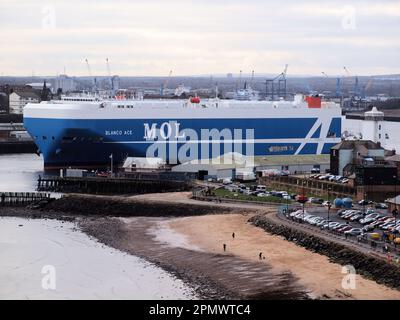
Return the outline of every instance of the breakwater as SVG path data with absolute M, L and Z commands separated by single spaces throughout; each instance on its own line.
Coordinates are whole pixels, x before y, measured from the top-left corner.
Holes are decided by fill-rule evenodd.
M 47 204 L 41 209 L 48 211 L 68 213 L 78 215 L 114 216 L 129 217 L 149 216 L 152 217 L 165 217 L 194 216 L 219 213 L 242 213 L 246 210 L 240 209 L 234 209 L 226 207 L 219 207 L 201 204 L 197 205 L 186 203 L 163 202 L 160 197 L 160 201 L 148 201 L 131 198 L 104 196 L 68 195 Z M 254 210 L 248 210 L 250 213 Z
M 26 206 L 26 205 L 42 201 L 46 201 L 46 204 L 50 199 L 50 194 L 46 193 L 24 192 L 0 192 L 0 205 L 3 206 Z

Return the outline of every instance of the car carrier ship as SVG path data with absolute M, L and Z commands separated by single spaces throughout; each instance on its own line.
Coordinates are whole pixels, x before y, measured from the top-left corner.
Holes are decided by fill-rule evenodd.
M 160 157 L 172 164 L 198 159 L 210 159 L 232 151 L 251 156 L 314 154 L 327 154 L 332 146 L 340 142 L 341 132 L 341 107 L 336 103 L 322 100 L 320 96 L 311 96 L 295 95 L 294 100 L 264 101 L 247 101 L 212 99 L 202 100 L 196 96 L 186 100 L 106 100 L 90 97 L 65 97 L 60 100 L 45 101 L 40 103 L 28 103 L 24 109 L 24 125 L 38 147 L 38 153 L 43 155 L 45 169 L 55 169 L 68 167 L 83 168 L 103 168 L 109 166 L 111 156 L 115 164 L 122 163 L 126 157 Z

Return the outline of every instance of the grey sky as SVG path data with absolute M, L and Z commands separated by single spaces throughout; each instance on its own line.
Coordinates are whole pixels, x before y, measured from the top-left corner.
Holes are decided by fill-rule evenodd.
M 343 66 L 347 66 L 350 72 L 358 75 L 400 73 L 400 1 L 363 1 L 359 0 L 341 1 L 249 0 L 245 1 L 231 0 L 145 0 L 82 1 L 72 0 L 44 1 L 26 0 L 10 1 L 0 0 L 0 23 L 2 27 L 2 43 L 0 53 L 0 73 L 4 75 L 30 75 L 33 70 L 36 75 L 53 75 L 63 72 L 64 66 L 68 74 L 87 75 L 85 58 L 89 59 L 94 75 L 106 74 L 105 58 L 109 57 L 112 73 L 123 75 L 167 75 L 172 68 L 175 75 L 238 73 L 240 69 L 249 74 L 253 69 L 257 73 L 278 73 L 289 63 L 289 74 L 309 74 L 320 75 L 322 70 L 331 75 L 343 74 Z

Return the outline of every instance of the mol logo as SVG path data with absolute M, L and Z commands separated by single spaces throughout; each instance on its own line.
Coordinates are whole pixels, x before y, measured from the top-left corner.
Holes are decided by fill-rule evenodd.
M 167 140 L 171 138 L 177 139 L 181 138 L 185 138 L 185 135 L 179 135 L 180 129 L 180 123 L 171 121 L 172 122 L 165 122 L 160 125 L 159 130 L 156 123 L 152 123 L 151 128 L 148 123 L 144 123 L 144 139 L 149 140 L 155 140 L 157 136 L 157 132 L 158 132 L 162 139 Z
M 191 128 L 181 129 L 180 123 L 176 121 L 170 121 L 159 124 L 155 123 L 144 123 L 144 139 L 153 143 L 147 148 L 146 157 L 160 157 L 168 160 L 170 164 L 184 163 L 189 161 L 201 159 L 202 164 L 208 163 L 208 159 L 212 159 L 213 163 L 228 164 L 232 164 L 232 153 L 244 155 L 250 160 L 254 155 L 254 129 L 218 129 L 214 128 L 210 129 L 199 129 L 195 130 Z M 223 162 L 221 160 L 221 155 L 224 155 Z

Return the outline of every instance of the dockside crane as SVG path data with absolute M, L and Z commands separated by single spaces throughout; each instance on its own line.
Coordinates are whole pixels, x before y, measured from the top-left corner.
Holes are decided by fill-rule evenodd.
M 353 94 L 353 98 L 357 96 L 360 96 L 359 87 L 359 81 L 358 76 L 355 76 L 354 90 Z M 346 73 L 348 77 L 352 77 L 352 76 L 347 68 L 344 66 L 343 68 Z
M 287 84 L 286 77 L 288 66 L 288 64 L 286 64 L 283 72 L 276 76 L 275 78 L 266 80 L 266 99 L 267 99 L 269 95 L 272 101 L 274 100 L 275 90 L 275 83 L 277 83 L 277 94 L 278 98 L 282 97 L 286 100 L 287 92 Z
M 173 71 L 171 70 L 170 70 L 167 78 L 161 85 L 160 91 L 160 95 L 161 97 L 164 96 L 164 91 L 166 88 L 169 82 Z
M 94 77 L 93 76 L 92 72 L 88 59 L 85 59 L 85 60 L 87 67 L 89 75 L 92 79 L 92 86 L 93 84 L 92 90 L 95 92 L 97 92 L 97 79 Z
M 239 75 L 239 76 L 236 82 L 236 86 L 235 91 L 238 92 L 239 88 L 240 88 L 242 75 L 242 70 L 240 70 Z
M 361 94 L 361 98 L 364 99 L 366 98 L 366 92 L 371 86 L 374 80 L 374 79 L 375 78 L 371 77 L 366 84 L 362 89 Z
M 112 75 L 111 74 L 111 70 L 109 60 L 107 57 L 106 60 L 107 72 L 109 79 L 109 83 L 111 91 L 111 95 L 112 97 L 115 96 L 115 90 L 114 79 Z
M 255 72 L 253 69 L 252 71 L 250 83 L 250 87 L 252 87 L 254 80 L 254 76 Z
M 335 96 L 338 98 L 342 98 L 341 80 L 341 79 L 342 78 L 338 77 L 336 79 L 336 87 Z M 329 78 L 330 77 L 326 74 L 328 73 L 323 72 L 322 73 L 325 77 Z

